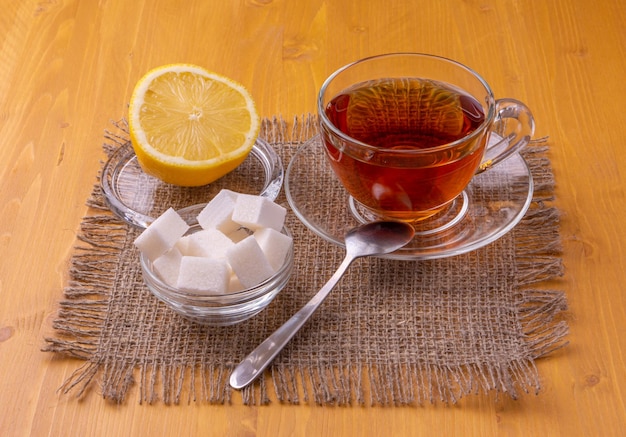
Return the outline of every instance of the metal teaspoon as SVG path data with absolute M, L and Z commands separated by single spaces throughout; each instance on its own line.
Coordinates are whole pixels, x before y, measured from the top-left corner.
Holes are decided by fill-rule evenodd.
M 249 354 L 244 360 L 239 363 L 230 376 L 230 385 L 236 389 L 241 389 L 253 382 L 274 359 L 305 323 L 321 304 L 341 278 L 354 260 L 361 257 L 380 255 L 390 253 L 408 244 L 414 236 L 414 229 L 409 224 L 391 221 L 387 222 L 382 221 L 365 224 L 350 230 L 345 236 L 346 256 L 337 270 L 328 281 L 308 303 Z

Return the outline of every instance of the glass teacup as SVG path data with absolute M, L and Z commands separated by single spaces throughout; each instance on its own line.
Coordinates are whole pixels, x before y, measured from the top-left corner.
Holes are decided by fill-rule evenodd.
M 461 194 L 474 176 L 517 152 L 529 142 L 534 130 L 534 119 L 525 104 L 513 99 L 495 99 L 487 82 L 473 70 L 455 61 L 432 55 L 409 53 L 381 55 L 360 60 L 337 70 L 324 82 L 318 97 L 318 109 L 324 150 L 334 172 L 354 200 L 353 208 L 370 219 L 391 219 L 416 222 L 443 214 Z

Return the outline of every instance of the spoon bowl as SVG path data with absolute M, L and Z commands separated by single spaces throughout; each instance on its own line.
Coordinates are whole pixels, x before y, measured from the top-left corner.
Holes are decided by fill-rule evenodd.
M 341 278 L 353 261 L 357 258 L 387 254 L 395 251 L 406 245 L 413 239 L 414 233 L 413 227 L 407 223 L 392 221 L 380 221 L 368 223 L 352 229 L 345 236 L 346 256 L 337 270 L 328 281 L 308 303 L 249 354 L 234 370 L 230 377 L 230 385 L 236 389 L 244 388 L 256 379 L 300 329 L 321 304 Z
M 414 230 L 412 226 L 404 222 L 390 221 L 378 221 L 365 224 L 354 228 L 348 231 L 345 236 L 345 241 L 347 256 L 352 255 L 354 259 L 361 257 L 387 254 L 399 249 L 409 243 L 414 238 Z

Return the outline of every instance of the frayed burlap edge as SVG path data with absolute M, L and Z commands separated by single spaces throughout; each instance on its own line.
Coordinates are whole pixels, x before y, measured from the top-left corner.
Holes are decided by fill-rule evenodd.
M 562 275 L 561 248 L 558 230 L 559 213 L 551 204 L 553 200 L 554 182 L 544 140 L 533 141 L 523 154 L 532 171 L 535 187 L 533 203 L 527 214 L 514 230 L 517 265 L 517 298 L 520 322 L 532 355 L 525 359 L 485 365 L 444 366 L 409 364 L 391 364 L 384 369 L 365 364 L 352 364 L 343 368 L 327 368 L 323 365 L 296 369 L 278 364 L 271 367 L 270 378 L 264 377 L 242 391 L 243 404 L 254 405 L 270 403 L 268 389 L 271 385 L 278 401 L 293 404 L 305 402 L 321 405 L 411 405 L 436 402 L 455 403 L 465 395 L 490 392 L 506 393 L 514 399 L 523 393 L 538 393 L 541 386 L 534 360 L 551 353 L 567 344 L 568 326 L 561 316 L 568 307 L 563 291 L 545 289 L 542 285 Z M 47 339 L 43 350 L 87 361 L 60 386 L 61 393 L 75 392 L 78 397 L 83 396 L 95 378 L 107 381 L 101 388 L 103 398 L 119 403 L 123 402 L 130 387 L 135 384 L 134 373 L 139 370 L 139 403 L 152 403 L 160 400 L 167 404 L 178 404 L 187 392 L 187 402 L 199 400 L 214 403 L 230 402 L 232 394 L 228 384 L 229 369 L 194 363 L 163 368 L 148 363 L 140 364 L 128 362 L 113 366 L 101 361 L 98 355 L 101 327 L 106 317 L 109 300 L 108 291 L 119 278 L 115 267 L 119 252 L 127 243 L 129 236 L 128 227 L 109 212 L 97 183 L 87 204 L 93 210 L 83 220 L 76 248 L 70 263 L 70 278 L 53 327 L 59 335 Z M 261 135 L 271 143 L 298 145 L 316 133 L 315 116 L 296 117 L 291 124 L 279 117 L 263 121 Z M 123 121 L 115 124 L 119 131 L 106 131 L 105 151 L 109 153 L 126 142 L 127 127 Z

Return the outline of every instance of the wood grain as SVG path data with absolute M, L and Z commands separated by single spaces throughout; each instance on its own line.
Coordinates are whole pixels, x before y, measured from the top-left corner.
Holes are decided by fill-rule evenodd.
M 626 299 L 625 189 L 626 154 L 622 150 L 626 124 L 622 100 L 626 94 L 626 3 L 620 0 L 597 2 L 577 0 L 352 1 L 290 0 L 178 1 L 0 0 L 0 248 L 3 258 L 0 275 L 0 434 L 8 436 L 43 435 L 227 435 L 239 436 L 400 435 L 487 435 L 622 436 L 626 417 Z M 268 407 L 242 407 L 236 397 L 233 405 L 217 406 L 195 404 L 172 407 L 139 405 L 132 398 L 121 406 L 104 403 L 96 387 L 83 399 L 60 395 L 56 389 L 82 362 L 60 358 L 41 352 L 67 278 L 68 260 L 101 158 L 102 133 L 112 120 L 124 116 L 133 85 L 149 68 L 171 62 L 194 62 L 240 81 L 253 93 L 262 117 L 281 115 L 286 119 L 315 110 L 316 93 L 326 76 L 343 64 L 368 55 L 394 51 L 428 52 L 457 59 L 482 73 L 499 97 L 515 97 L 528 103 L 537 119 L 537 136 L 549 135 L 557 188 L 557 206 L 561 209 L 566 275 L 557 287 L 566 290 L 569 302 L 570 346 L 537 363 L 544 390 L 513 401 L 495 395 L 467 397 L 455 406 L 431 405 L 412 408 L 328 408 L 273 404 Z

